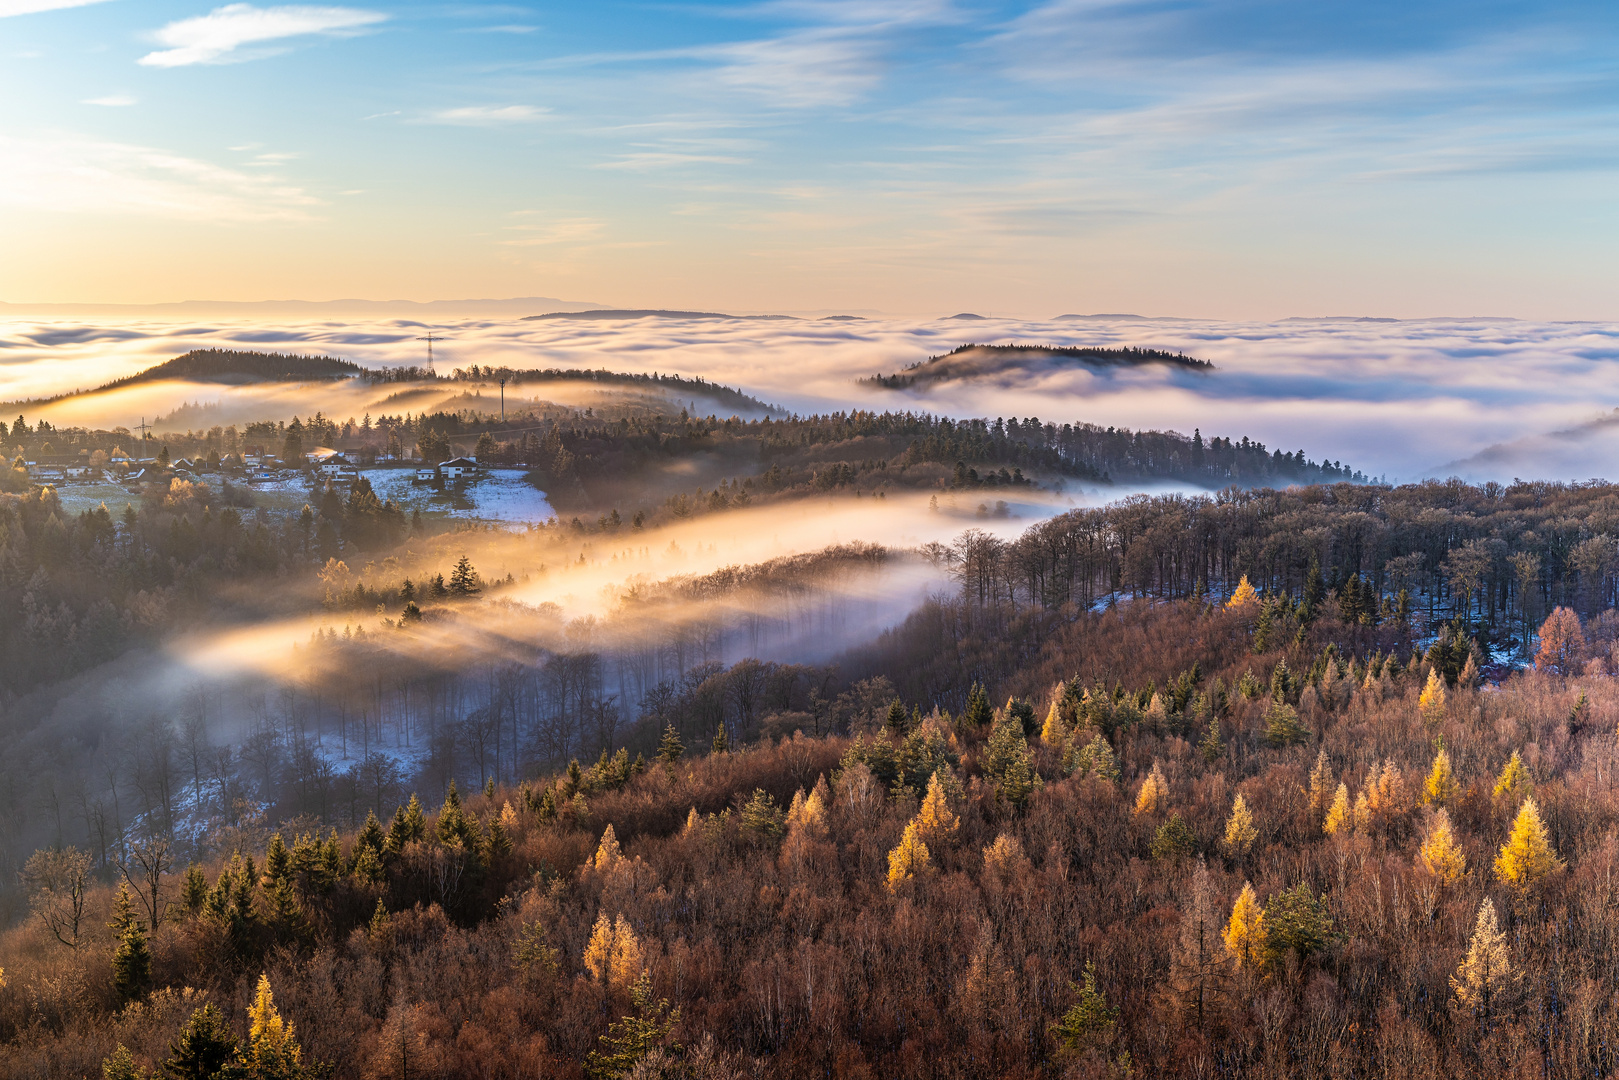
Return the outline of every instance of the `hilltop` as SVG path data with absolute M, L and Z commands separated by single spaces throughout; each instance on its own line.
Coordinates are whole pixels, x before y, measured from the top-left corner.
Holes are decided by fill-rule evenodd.
M 269 382 L 330 381 L 358 376 L 367 372 L 360 365 L 333 357 L 218 349 L 202 349 L 191 351 L 136 374 L 103 384 L 91 390 L 76 390 L 48 397 L 3 403 L 5 408 L 19 407 L 32 408 L 90 394 L 102 393 L 141 384 L 173 380 L 238 385 Z
M 877 375 L 862 382 L 889 389 L 899 389 L 1020 372 L 1035 365 L 1062 367 L 1081 366 L 1097 368 L 1161 365 L 1202 372 L 1215 370 L 1211 362 L 1164 350 L 1133 347 L 1113 348 L 1082 346 L 989 345 L 965 344 L 949 352 L 912 365 L 893 375 Z

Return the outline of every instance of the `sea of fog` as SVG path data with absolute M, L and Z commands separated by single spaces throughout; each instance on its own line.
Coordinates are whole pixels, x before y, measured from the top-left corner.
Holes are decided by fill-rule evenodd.
M 1504 319 L 1401 321 L 1333 319 L 1252 323 L 1134 318 L 773 320 L 741 319 L 535 320 L 483 317 L 427 322 L 403 318 L 299 319 L 61 318 L 0 319 L 0 401 L 27 398 L 103 384 L 191 349 L 210 346 L 329 354 L 372 365 L 423 363 L 425 333 L 442 335 L 437 366 L 573 367 L 704 376 L 801 412 L 856 408 L 921 410 L 956 416 L 1012 416 L 1252 437 L 1273 447 L 1333 459 L 1394 481 L 1455 474 L 1470 479 L 1582 479 L 1619 474 L 1610 463 L 1619 447 L 1619 323 L 1531 323 Z M 1157 367 L 1105 370 L 1037 363 L 1018 376 L 888 392 L 859 384 L 859 378 L 895 370 L 966 343 L 1139 346 L 1182 351 L 1216 363 L 1210 374 Z M 130 397 L 61 409 L 56 421 L 128 426 L 180 404 Z M 288 416 L 318 408 L 343 418 L 372 394 L 330 387 L 276 395 L 252 406 Z M 204 404 L 231 391 L 200 386 L 187 396 Z

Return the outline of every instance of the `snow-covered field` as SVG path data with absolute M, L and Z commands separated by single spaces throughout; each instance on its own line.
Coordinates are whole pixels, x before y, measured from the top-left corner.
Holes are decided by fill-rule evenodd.
M 431 486 L 414 484 L 412 468 L 364 470 L 379 499 L 394 501 L 408 513 L 419 510 L 425 515 L 507 524 L 541 523 L 555 514 L 544 494 L 527 483 L 523 469 L 491 469 L 484 477 L 464 487 L 460 492 L 434 490 Z M 318 499 L 320 489 L 299 476 L 249 485 L 244 481 L 233 482 L 236 487 L 250 492 L 255 507 L 276 511 L 294 511 Z M 139 497 L 111 480 L 90 483 L 70 482 L 56 488 L 63 509 L 75 514 L 103 503 L 117 516 L 128 503 L 139 503 Z M 209 476 L 199 481 L 218 496 L 221 490 L 219 477 Z

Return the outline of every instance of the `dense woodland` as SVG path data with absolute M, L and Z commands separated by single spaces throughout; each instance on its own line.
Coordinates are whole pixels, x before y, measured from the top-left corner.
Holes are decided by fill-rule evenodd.
M 444 441 L 530 466 L 566 519 L 503 533 L 400 512 L 361 481 L 346 491 L 312 482 L 303 512 L 266 511 L 223 467 L 153 480 L 123 504 L 70 514 L 46 487 L 1 495 L 0 636 L 0 1076 L 277 1076 L 1393 1076 L 1604 1075 L 1614 1071 L 1619 689 L 1619 488 L 1603 484 L 1265 485 L 1301 468 L 1335 480 L 1349 471 L 1222 440 L 888 413 L 731 421 L 627 412 L 559 414 L 507 439 L 466 413 L 418 426 L 361 421 L 361 439 Z M 600 619 L 512 599 L 547 568 L 599 565 L 773 499 L 848 499 L 897 516 L 905 489 L 986 504 L 1101 471 L 1237 479 L 1208 496 L 1137 497 L 1051 517 L 1007 541 L 975 529 L 914 551 L 859 544 L 628 587 Z M 321 625 L 264 676 L 207 683 L 185 669 L 185 653 L 282 617 Z M 162 436 L 176 459 L 343 430 L 323 418 Z M 19 420 L 2 433 L 9 457 L 105 437 Z M 899 574 L 939 585 L 915 611 L 858 611 Z M 811 638 L 843 651 L 806 661 Z
M 1243 588 L 1224 606 L 1177 600 L 1072 616 L 1069 633 L 1036 651 L 1046 663 L 1093 654 L 1116 678 L 1076 675 L 993 709 L 978 687 L 958 714 L 899 699 L 849 719 L 853 734 L 694 746 L 669 727 L 648 753 L 471 792 L 453 786 L 345 830 L 306 820 L 237 831 L 231 852 L 193 859 L 161 837 L 135 838 L 109 884 L 73 849 L 41 852 L 25 868 L 34 909 L 0 940 L 0 1060 L 13 1076 L 135 1075 L 164 1063 L 177 1075 L 212 1075 L 234 1053 L 246 1075 L 435 1076 L 1395 1076 L 1604 1075 L 1614 1067 L 1615 884 L 1619 695 L 1571 611 L 1549 617 L 1534 672 L 1480 688 L 1476 651 L 1449 636 L 1422 655 L 1406 651 L 1403 627 L 1381 626 L 1368 654 L 1331 596 L 1282 648 L 1256 640 L 1267 601 Z

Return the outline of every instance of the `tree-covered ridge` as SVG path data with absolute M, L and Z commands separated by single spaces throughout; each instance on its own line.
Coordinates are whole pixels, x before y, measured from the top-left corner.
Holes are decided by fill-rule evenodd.
M 1099 367 L 1135 366 L 1162 364 L 1205 373 L 1214 369 L 1212 362 L 1187 356 L 1183 353 L 1149 348 L 1035 345 L 996 345 L 964 344 L 951 351 L 914 364 L 893 375 L 877 375 L 863 381 L 868 384 L 889 389 L 902 389 L 953 380 L 977 378 L 1025 368 L 1044 361 Z
M 78 390 L 49 397 L 18 402 L 0 403 L 0 409 L 36 407 L 89 393 L 100 393 L 140 384 L 169 380 L 233 383 L 322 381 L 355 377 L 366 371 L 360 365 L 334 357 L 211 348 L 191 351 L 133 375 L 106 383 L 90 391 Z
M 338 829 L 306 816 L 240 822 L 201 856 L 158 834 L 128 837 L 108 875 L 72 845 L 39 851 L 23 872 L 34 906 L 0 941 L 0 1050 L 25 1074 L 137 1076 L 160 1065 L 182 1076 L 291 1077 L 325 1064 L 334 1076 L 661 1078 L 1200 1076 L 1216 1060 L 1233 1076 L 1378 1075 L 1493 1077 L 1564 1061 L 1551 1075 L 1609 1075 L 1616 1066 L 1618 952 L 1605 915 L 1619 807 L 1606 780 L 1619 697 L 1606 673 L 1560 674 L 1552 664 L 1481 691 L 1476 662 L 1451 673 L 1447 650 L 1412 653 L 1401 625 L 1359 645 L 1336 597 L 1323 597 L 1304 633 L 1266 642 L 1259 607 L 1276 599 L 1240 586 L 1227 601 L 1142 605 L 1079 615 L 1056 663 L 1082 658 L 1088 668 L 1027 691 L 974 685 L 958 713 L 904 697 L 878 677 L 840 694 L 824 734 L 732 725 L 727 678 L 765 710 L 794 707 L 793 674 L 736 667 L 659 704 L 617 748 L 518 780 L 428 778 L 420 796 L 392 781 Z M 1555 1017 L 1580 1002 L 1579 1024 Z
M 712 405 L 746 414 L 785 415 L 785 410 L 733 388 L 711 382 L 699 376 L 689 378 L 674 374 L 613 372 L 606 369 L 516 369 L 504 366 L 472 365 L 465 368 L 457 368 L 448 376 L 437 375 L 419 367 L 379 368 L 366 369 L 363 376 L 367 381 L 380 383 L 403 382 L 444 382 L 486 384 L 541 385 L 556 383 L 586 383 L 604 387 L 643 390 L 654 387 L 675 392 L 675 407 L 681 407 L 682 395 L 702 397 L 704 408 Z

